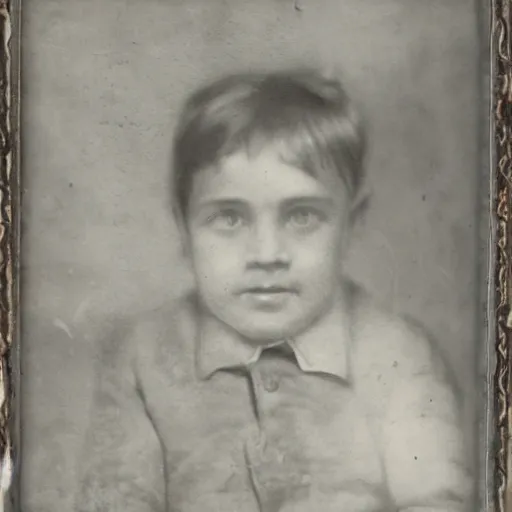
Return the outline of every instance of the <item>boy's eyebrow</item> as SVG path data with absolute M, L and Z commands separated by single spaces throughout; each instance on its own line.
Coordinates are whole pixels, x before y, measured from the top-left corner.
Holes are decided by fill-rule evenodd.
M 217 198 L 213 197 L 207 198 L 209 197 L 203 199 L 198 202 L 198 208 L 211 207 L 213 206 L 218 207 L 226 207 L 243 206 L 247 204 L 247 202 L 239 198 L 221 197 Z
M 332 197 L 324 195 L 306 195 L 302 196 L 299 196 L 287 198 L 283 202 L 286 208 L 298 204 L 309 204 L 325 206 L 331 207 L 334 206 L 334 200 Z
M 319 205 L 317 206 L 334 207 L 334 200 L 332 197 L 324 195 L 304 195 L 300 196 L 296 196 L 285 198 L 280 205 L 286 208 L 300 204 Z M 199 208 L 216 207 L 239 207 L 246 206 L 251 203 L 249 201 L 234 197 L 208 197 L 201 200 L 198 205 Z

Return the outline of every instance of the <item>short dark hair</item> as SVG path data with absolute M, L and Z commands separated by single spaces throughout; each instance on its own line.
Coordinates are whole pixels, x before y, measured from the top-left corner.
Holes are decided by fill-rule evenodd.
M 364 160 L 366 145 L 365 131 L 360 115 L 347 95 L 340 81 L 325 76 L 316 70 L 303 69 L 264 73 L 246 73 L 230 75 L 214 81 L 199 89 L 187 99 L 178 121 L 173 144 L 172 200 L 175 213 L 185 219 L 194 173 L 217 163 L 224 157 L 244 148 L 248 150 L 255 145 L 277 144 L 284 152 L 283 159 L 316 177 L 320 169 L 334 169 L 344 181 L 351 196 L 355 197 L 359 192 L 364 176 Z

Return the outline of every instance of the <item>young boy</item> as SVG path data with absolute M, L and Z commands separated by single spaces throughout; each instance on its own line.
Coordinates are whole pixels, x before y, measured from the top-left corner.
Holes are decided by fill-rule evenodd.
M 360 201 L 363 177 L 364 135 L 358 115 L 339 82 L 308 70 L 277 73 L 234 75 L 212 83 L 192 95 L 181 114 L 174 143 L 173 202 L 186 253 L 195 277 L 195 290 L 190 296 L 119 327 L 104 349 L 101 378 L 92 417 L 91 435 L 86 449 L 78 510 L 93 512 L 119 511 L 128 512 L 304 512 L 463 511 L 471 504 L 472 484 L 467 472 L 457 401 L 439 355 L 419 329 L 377 308 L 361 289 L 343 277 L 341 269 Z

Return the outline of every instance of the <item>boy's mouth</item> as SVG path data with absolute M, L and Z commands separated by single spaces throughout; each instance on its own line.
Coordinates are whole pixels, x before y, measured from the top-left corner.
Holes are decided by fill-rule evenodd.
M 276 294 L 293 293 L 297 293 L 296 288 L 274 285 L 269 285 L 267 286 L 256 286 L 247 288 L 242 290 L 242 294 L 269 295 Z
M 243 289 L 240 294 L 241 298 L 254 308 L 267 311 L 279 311 L 287 304 L 291 297 L 298 294 L 297 288 L 278 285 L 264 285 L 262 286 L 254 286 Z

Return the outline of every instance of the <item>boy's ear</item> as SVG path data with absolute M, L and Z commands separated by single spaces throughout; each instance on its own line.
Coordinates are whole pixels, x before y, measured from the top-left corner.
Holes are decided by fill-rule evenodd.
M 190 254 L 189 249 L 189 236 L 187 226 L 185 220 L 179 211 L 173 210 L 175 224 L 179 240 L 178 240 L 181 251 L 181 256 L 187 260 Z
M 189 234 L 185 226 L 181 225 L 178 228 L 179 236 L 180 240 L 181 256 L 188 262 L 190 258 L 190 243 Z
M 353 226 L 358 222 L 363 220 L 369 208 L 370 203 L 372 195 L 371 191 L 367 187 L 358 194 L 353 203 L 351 208 L 350 215 L 350 224 Z

